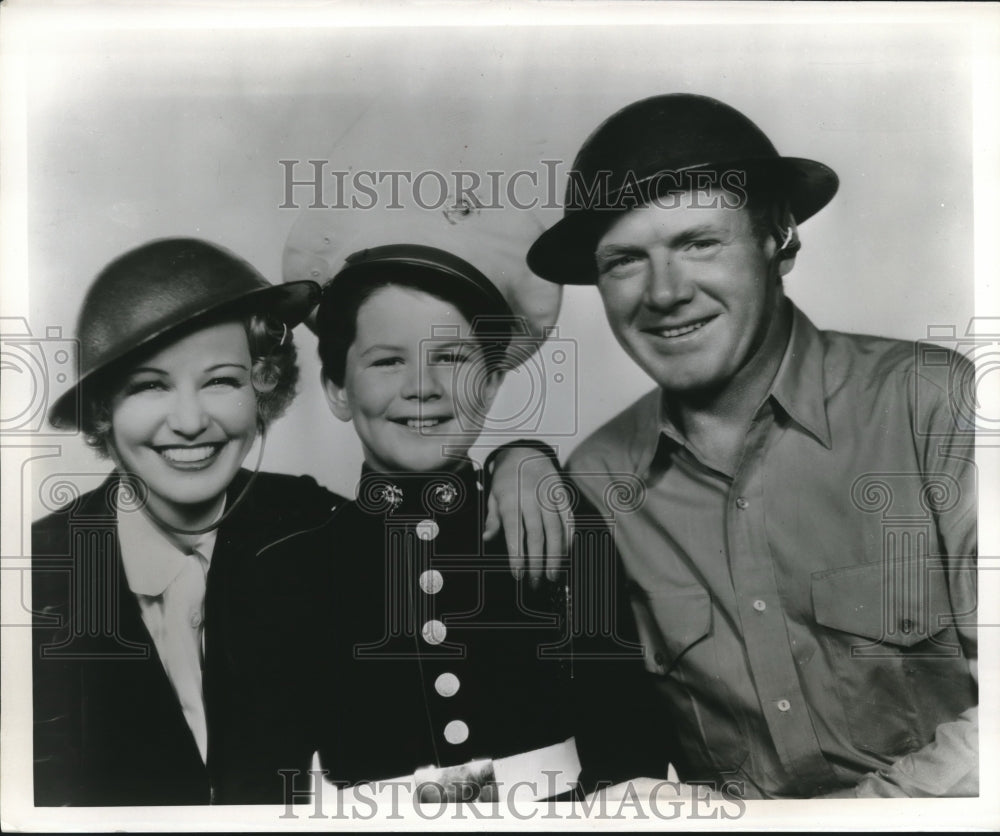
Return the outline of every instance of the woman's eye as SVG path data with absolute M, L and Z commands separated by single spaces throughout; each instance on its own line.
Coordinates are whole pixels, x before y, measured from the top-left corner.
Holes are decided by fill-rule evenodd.
M 130 396 L 146 392 L 160 391 L 165 390 L 166 386 L 162 381 L 156 380 L 141 380 L 128 383 L 125 388 L 125 394 Z
M 206 384 L 207 387 L 215 387 L 240 388 L 245 384 L 238 378 L 230 376 L 220 376 L 209 379 Z

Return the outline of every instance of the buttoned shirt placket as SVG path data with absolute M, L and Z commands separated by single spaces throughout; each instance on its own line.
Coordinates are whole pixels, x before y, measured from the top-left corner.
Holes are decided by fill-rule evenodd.
M 774 410 L 768 401 L 758 411 L 751 425 L 742 458 L 732 481 L 726 511 L 726 531 L 729 563 L 747 656 L 764 717 L 777 753 L 788 774 L 805 787 L 836 786 L 835 778 L 822 753 L 799 679 L 788 633 L 772 556 L 766 534 L 764 468 L 769 440 L 774 438 Z

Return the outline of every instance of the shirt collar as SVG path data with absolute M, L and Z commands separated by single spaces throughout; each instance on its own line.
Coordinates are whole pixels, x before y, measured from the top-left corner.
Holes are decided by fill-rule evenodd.
M 792 419 L 827 448 L 832 448 L 832 438 L 826 408 L 826 392 L 824 366 L 824 348 L 820 333 L 806 315 L 790 302 L 792 309 L 792 331 L 786 350 L 771 388 L 770 395 Z
M 118 537 L 120 543 L 122 560 L 129 587 L 135 595 L 160 596 L 179 574 L 192 553 L 197 551 L 206 562 L 210 563 L 217 536 L 217 528 L 199 536 L 189 546 L 173 538 L 156 525 L 146 513 L 135 508 L 126 509 L 119 505 L 117 516 Z
M 826 447 L 831 449 L 832 441 L 826 408 L 824 364 L 824 351 L 820 333 L 806 315 L 789 301 L 792 311 L 792 326 L 789 340 L 768 396 L 779 404 L 789 417 Z M 639 426 L 656 428 L 656 433 L 638 433 L 632 440 L 632 458 L 638 474 L 648 474 L 662 446 L 684 446 L 685 438 L 669 419 L 662 394 L 657 390 L 640 402 Z

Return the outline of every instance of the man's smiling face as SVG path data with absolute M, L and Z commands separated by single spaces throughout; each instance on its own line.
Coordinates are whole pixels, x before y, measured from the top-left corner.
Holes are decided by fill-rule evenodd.
M 763 241 L 753 228 L 748 209 L 730 209 L 715 200 L 712 208 L 704 208 L 704 197 L 694 206 L 694 195 L 688 192 L 670 205 L 650 205 L 628 211 L 614 222 L 598 242 L 596 254 L 598 286 L 611 328 L 628 355 L 667 392 L 681 394 L 724 388 L 754 357 L 775 321 L 780 293 L 776 276 L 768 275 L 776 246 L 772 239 Z

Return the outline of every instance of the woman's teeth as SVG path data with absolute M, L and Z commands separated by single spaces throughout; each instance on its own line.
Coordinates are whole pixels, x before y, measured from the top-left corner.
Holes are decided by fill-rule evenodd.
M 203 461 L 209 458 L 219 449 L 220 445 L 201 445 L 203 446 L 178 448 L 176 447 L 162 449 L 160 453 L 163 457 L 173 462 L 184 463 L 191 463 Z

